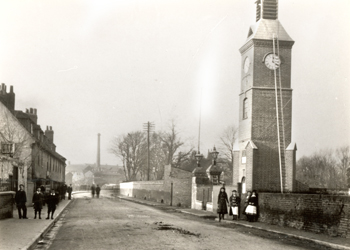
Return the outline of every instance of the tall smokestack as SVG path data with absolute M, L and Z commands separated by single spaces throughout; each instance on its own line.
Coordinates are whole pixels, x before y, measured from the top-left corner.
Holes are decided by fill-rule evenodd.
M 98 138 L 97 153 L 97 161 L 96 163 L 98 172 L 99 171 L 101 171 L 100 162 L 100 133 L 98 133 Z

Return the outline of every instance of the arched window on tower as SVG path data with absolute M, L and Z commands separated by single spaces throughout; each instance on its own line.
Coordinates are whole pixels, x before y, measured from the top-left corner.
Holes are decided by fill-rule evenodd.
M 243 119 L 247 119 L 248 117 L 248 100 L 246 97 L 243 101 Z

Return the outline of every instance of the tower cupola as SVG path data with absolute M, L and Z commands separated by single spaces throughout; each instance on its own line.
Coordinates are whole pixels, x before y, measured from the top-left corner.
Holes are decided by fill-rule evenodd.
M 277 20 L 278 18 L 278 0 L 257 0 L 256 3 L 257 4 L 256 9 L 256 21 L 260 21 L 258 20 L 263 19 Z

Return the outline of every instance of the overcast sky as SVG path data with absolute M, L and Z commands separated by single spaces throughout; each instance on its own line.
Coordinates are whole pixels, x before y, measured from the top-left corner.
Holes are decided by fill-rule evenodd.
M 170 119 L 175 118 L 183 139 L 190 138 L 197 147 L 200 95 L 203 88 L 201 132 L 201 151 L 205 152 L 215 144 L 219 145 L 219 137 L 225 127 L 238 124 L 238 97 L 240 89 L 241 59 L 239 48 L 245 43 L 250 25 L 255 23 L 255 0 L 79 0 L 0 0 L 0 81 L 8 86 L 13 85 L 16 95 L 16 109 L 36 108 L 38 112 L 38 122 L 45 131 L 46 125 L 54 127 L 57 151 L 73 164 L 96 162 L 97 134 L 101 132 L 101 164 L 117 164 L 119 159 L 107 152 L 113 137 L 143 128 L 143 123 L 154 122 L 157 130 L 166 129 Z M 292 137 L 298 147 L 297 157 L 310 154 L 321 149 L 350 145 L 350 86 L 349 82 L 350 68 L 350 0 L 279 0 L 279 19 L 290 36 L 295 40 L 292 55 L 293 121 Z

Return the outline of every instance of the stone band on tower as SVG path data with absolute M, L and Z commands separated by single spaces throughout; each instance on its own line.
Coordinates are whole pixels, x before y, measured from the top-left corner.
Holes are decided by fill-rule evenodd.
M 247 40 L 240 50 L 242 67 L 241 72 L 241 87 L 240 94 L 238 139 L 234 149 L 233 184 L 242 185 L 242 191 L 255 189 L 262 191 L 295 191 L 295 168 L 296 146 L 291 142 L 292 119 L 291 59 L 291 53 L 294 42 L 284 29 L 278 19 L 278 0 L 259 0 L 257 2 L 256 23 L 250 27 Z

